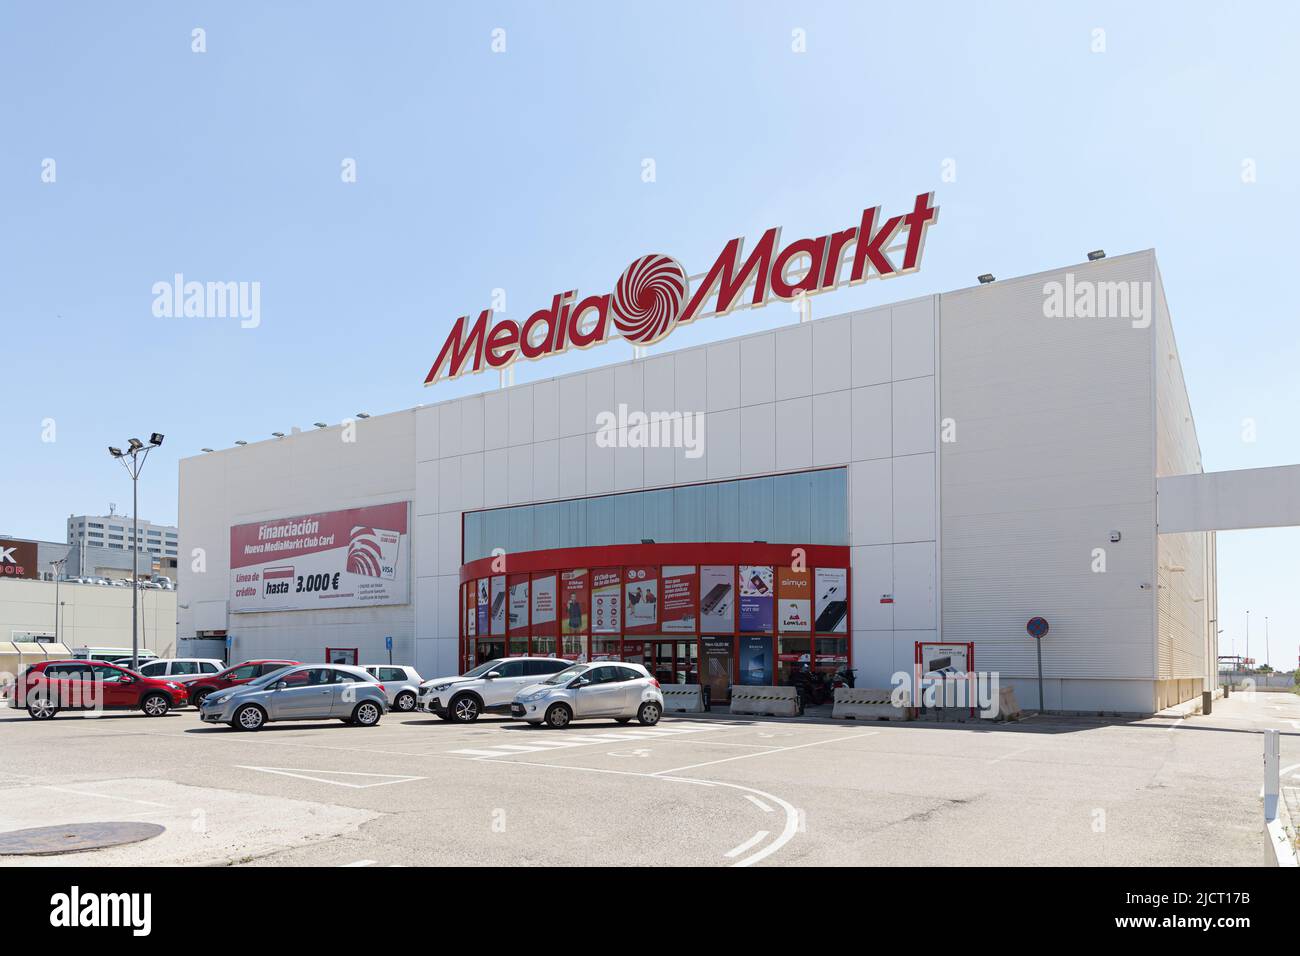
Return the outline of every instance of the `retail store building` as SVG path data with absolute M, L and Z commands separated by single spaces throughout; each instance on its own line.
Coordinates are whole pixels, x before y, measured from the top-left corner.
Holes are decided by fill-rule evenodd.
M 664 679 L 713 684 L 717 700 L 728 684 L 789 682 L 795 669 L 855 667 L 858 686 L 889 686 L 892 674 L 912 669 L 918 642 L 974 644 L 974 668 L 1017 686 L 1022 702 L 1037 702 L 1035 646 L 1025 622 L 1038 615 L 1051 621 L 1043 652 L 1048 709 L 1145 713 L 1197 696 L 1215 672 L 1215 561 L 1213 532 L 1157 533 L 1157 479 L 1201 472 L 1201 457 L 1155 255 L 1141 252 L 824 318 L 186 459 L 180 464 L 180 637 L 230 638 L 230 658 L 358 659 L 411 662 L 427 677 L 457 672 L 478 659 L 524 652 L 643 661 Z M 677 415 L 670 448 L 635 433 L 638 413 Z M 1089 283 L 1099 296 L 1135 295 L 1121 314 L 1075 308 Z

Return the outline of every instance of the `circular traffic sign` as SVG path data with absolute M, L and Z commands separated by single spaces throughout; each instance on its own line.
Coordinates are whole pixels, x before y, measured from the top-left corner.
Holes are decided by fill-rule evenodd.
M 1033 637 L 1037 639 L 1043 638 L 1049 632 L 1049 625 L 1047 620 L 1040 616 L 1035 616 L 1028 621 L 1026 627 L 1027 632 Z

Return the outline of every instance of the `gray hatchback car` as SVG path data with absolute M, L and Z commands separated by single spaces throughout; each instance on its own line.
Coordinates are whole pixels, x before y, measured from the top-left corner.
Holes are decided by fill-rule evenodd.
M 233 728 L 250 731 L 260 730 L 267 722 L 337 718 L 348 724 L 363 726 L 376 726 L 389 707 L 385 687 L 360 667 L 334 664 L 289 665 L 264 675 L 246 684 L 213 692 L 204 699 L 200 707 L 200 717 L 206 723 L 227 723 Z

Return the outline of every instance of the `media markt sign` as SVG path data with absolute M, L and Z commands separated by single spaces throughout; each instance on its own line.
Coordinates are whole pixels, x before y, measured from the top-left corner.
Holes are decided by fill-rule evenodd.
M 576 289 L 554 295 L 549 307 L 537 310 L 522 325 L 510 319 L 493 320 L 493 309 L 484 309 L 472 323 L 468 315 L 458 318 L 425 379 L 425 386 L 489 368 L 502 369 L 519 358 L 535 359 L 605 343 L 614 328 L 621 337 L 642 347 L 664 339 L 678 326 L 703 317 L 725 315 L 738 308 L 761 307 L 773 299 L 787 301 L 861 283 L 874 276 L 889 278 L 915 272 L 920 266 L 927 226 L 937 221 L 938 207 L 933 205 L 933 193 L 917 194 L 912 211 L 884 219 L 878 206 L 863 211 L 858 225 L 818 237 L 800 239 L 781 247 L 779 226 L 767 229 L 743 260 L 743 237 L 729 240 L 693 294 L 688 273 L 676 259 L 664 254 L 648 254 L 633 261 L 618 279 L 612 291 L 578 298 Z M 907 234 L 900 263 L 889 256 L 902 233 Z

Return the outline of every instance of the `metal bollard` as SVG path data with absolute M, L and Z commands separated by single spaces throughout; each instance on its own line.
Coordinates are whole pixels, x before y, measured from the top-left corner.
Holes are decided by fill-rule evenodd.
M 1264 734 L 1264 812 L 1266 821 L 1271 821 L 1277 818 L 1280 792 L 1280 735 L 1277 729 L 1265 729 Z
M 1203 691 L 1202 696 L 1202 714 L 1209 716 L 1212 712 L 1212 704 L 1213 694 L 1209 691 Z

